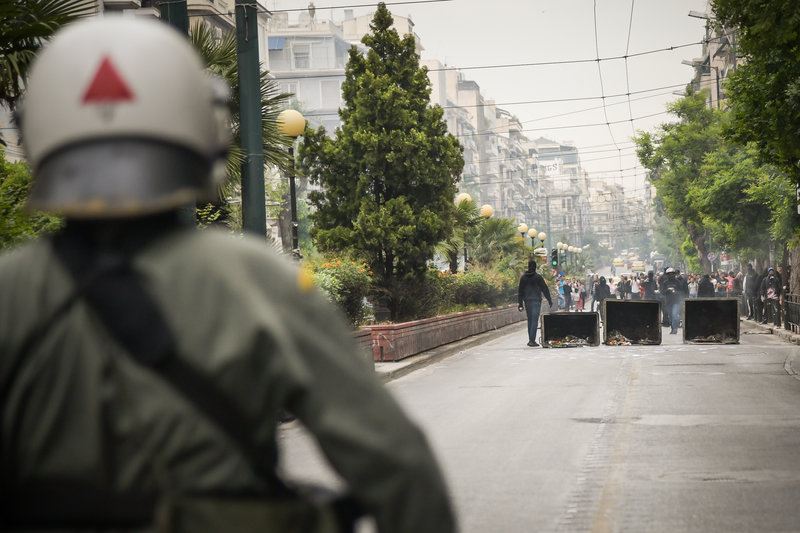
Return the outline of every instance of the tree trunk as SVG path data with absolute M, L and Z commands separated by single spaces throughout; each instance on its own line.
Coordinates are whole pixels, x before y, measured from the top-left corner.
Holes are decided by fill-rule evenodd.
M 710 274 L 712 270 L 712 266 L 707 256 L 708 252 L 706 245 L 706 232 L 685 221 L 684 220 L 684 225 L 696 250 L 704 273 L 706 274 Z
M 278 217 L 278 225 L 281 242 L 283 250 L 288 253 L 291 252 L 292 247 L 291 216 L 289 204 L 288 192 L 283 199 Z
M 794 239 L 790 244 L 789 252 L 791 255 L 791 272 L 789 285 L 790 287 L 790 293 L 795 294 L 800 294 L 800 267 L 800 244 L 800 240 Z

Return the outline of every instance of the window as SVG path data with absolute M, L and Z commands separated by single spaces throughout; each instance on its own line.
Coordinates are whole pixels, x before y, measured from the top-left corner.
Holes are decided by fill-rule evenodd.
M 297 94 L 297 82 L 281 82 L 280 85 L 280 91 L 283 93 L 289 93 L 295 95 Z
M 310 46 L 306 44 L 296 44 L 293 47 L 294 69 L 310 69 Z
M 285 37 L 268 37 L 268 50 L 272 51 L 273 50 L 278 51 L 283 50 L 285 41 Z
M 322 104 L 322 108 L 326 109 L 337 108 L 340 106 L 341 98 L 340 80 L 321 80 L 320 87 Z

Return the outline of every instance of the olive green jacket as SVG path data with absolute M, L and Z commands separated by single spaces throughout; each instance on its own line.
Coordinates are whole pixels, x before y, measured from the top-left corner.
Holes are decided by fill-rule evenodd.
M 287 408 L 314 434 L 331 465 L 345 480 L 351 493 L 375 518 L 381 532 L 448 533 L 456 528 L 442 475 L 421 431 L 412 424 L 375 376 L 372 368 L 357 352 L 346 323 L 316 290 L 310 289 L 299 271 L 252 238 L 235 239 L 219 231 L 182 229 L 157 240 L 135 256 L 133 265 L 162 311 L 175 338 L 179 356 L 223 390 L 248 422 L 254 445 L 277 461 L 276 425 Z M 252 492 L 266 487 L 228 437 L 158 375 L 132 361 L 110 336 L 95 312 L 79 299 L 66 314 L 45 331 L 21 365 L 0 406 L 0 457 L 4 491 L 35 483 L 81 482 L 105 491 L 159 492 L 155 472 L 164 472 L 170 486 L 182 492 Z M 20 347 L 27 335 L 74 292 L 74 282 L 45 239 L 0 257 L 0 387 L 6 383 L 20 356 Z

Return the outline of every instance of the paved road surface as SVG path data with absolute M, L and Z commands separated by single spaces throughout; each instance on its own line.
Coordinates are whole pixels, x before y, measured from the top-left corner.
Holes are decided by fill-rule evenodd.
M 772 335 L 763 335 L 744 323 L 741 345 L 684 345 L 664 328 L 663 345 L 642 347 L 527 348 L 523 328 L 390 382 L 389 388 L 427 432 L 448 478 L 463 532 L 671 532 L 800 531 L 800 382 L 786 371 L 784 363 L 800 349 Z M 296 422 L 282 428 L 283 467 L 297 478 L 332 484 L 336 481 Z

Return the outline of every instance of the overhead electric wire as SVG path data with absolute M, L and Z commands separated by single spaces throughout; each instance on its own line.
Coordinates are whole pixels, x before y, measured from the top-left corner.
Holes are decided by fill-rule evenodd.
M 427 72 L 471 70 L 505 68 L 545 66 L 592 63 L 618 60 L 671 51 L 692 46 L 707 44 L 725 37 L 723 36 L 713 37 L 690 43 L 629 54 L 625 56 L 614 56 L 602 58 L 532 62 L 509 64 L 500 64 L 480 65 L 464 67 L 446 67 L 431 69 Z M 275 77 L 276 80 L 281 81 L 312 78 L 313 79 L 345 76 L 345 72 L 340 72 L 328 74 L 316 74 L 298 75 L 296 71 L 292 71 L 290 75 L 284 75 L 282 72 L 280 77 Z
M 563 98 L 510 102 L 506 102 L 458 105 L 458 104 L 439 106 L 443 109 L 476 108 L 492 106 L 496 108 L 504 108 L 508 106 L 521 105 L 558 103 L 583 101 L 590 100 L 599 100 L 603 98 L 602 96 L 588 96 L 584 97 Z M 664 86 L 625 93 L 620 93 L 606 96 L 607 99 L 624 97 L 667 89 L 674 89 L 680 87 L 686 87 L 687 82 Z M 339 113 L 318 113 L 310 112 L 303 115 L 306 116 L 337 116 Z M 653 95 L 639 98 L 644 99 L 652 97 L 665 95 L 670 93 L 660 93 L 657 95 Z M 710 85 L 715 83 L 711 81 L 705 82 L 701 80 L 700 84 L 704 83 Z M 613 106 L 619 103 L 614 103 Z
M 605 99 L 605 95 L 601 63 L 600 65 L 599 42 L 597 27 L 597 21 L 596 0 L 593 0 L 593 17 L 594 35 L 598 74 L 600 86 L 603 105 L 603 111 L 610 137 L 615 146 L 617 144 L 609 121 Z
M 453 0 L 408 0 L 406 1 L 384 2 L 386 6 L 396 5 L 419 4 L 429 4 L 455 1 Z M 367 7 L 375 7 L 377 3 L 370 3 L 366 4 L 357 4 L 337 6 L 315 6 L 315 10 L 322 10 L 343 9 Z M 270 13 L 293 12 L 299 12 L 306 11 L 309 9 L 307 8 L 300 8 L 275 10 L 271 10 Z
M 628 60 L 627 56 L 629 52 L 630 41 L 632 29 L 634 6 L 635 0 L 631 0 L 631 8 L 627 41 L 626 43 L 625 60 L 626 87 L 628 94 L 627 98 L 631 129 L 634 136 L 636 133 L 633 124 L 633 116 L 630 95 L 630 81 L 628 64 Z

